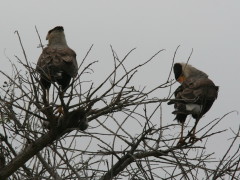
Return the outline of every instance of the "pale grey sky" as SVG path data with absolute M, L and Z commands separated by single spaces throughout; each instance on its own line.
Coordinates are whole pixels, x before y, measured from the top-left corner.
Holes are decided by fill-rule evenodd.
M 147 65 L 143 70 L 138 73 L 137 78 L 136 85 L 146 86 L 150 88 L 162 83 L 166 80 L 169 70 L 174 52 L 178 45 L 181 45 L 176 57 L 176 61 L 186 61 L 193 47 L 194 51 L 189 63 L 206 72 L 215 83 L 220 86 L 219 96 L 212 108 L 206 115 L 203 120 L 202 124 L 206 124 L 208 120 L 212 120 L 219 117 L 232 110 L 240 111 L 238 95 L 240 91 L 239 75 L 240 57 L 240 0 L 227 1 L 221 0 L 203 0 L 199 1 L 187 0 L 153 0 L 149 1 L 145 0 L 81 0 L 63 1 L 57 0 L 45 1 L 21 0 L 23 1 L 1 1 L 0 12 L 0 25 L 1 29 L 0 38 L 0 68 L 6 72 L 12 72 L 5 54 L 12 60 L 15 61 L 14 54 L 23 58 L 17 37 L 14 33 L 15 29 L 19 31 L 29 60 L 36 63 L 42 49 L 37 48 L 39 42 L 35 30 L 35 24 L 38 29 L 44 44 L 46 44 L 45 38 L 48 30 L 58 25 L 64 26 L 67 40 L 70 47 L 76 51 L 79 63 L 85 55 L 89 47 L 94 43 L 94 47 L 89 59 L 94 60 L 99 60 L 98 69 L 95 69 L 94 77 L 96 81 L 105 78 L 105 74 L 112 69 L 112 56 L 110 48 L 110 43 L 121 58 L 133 48 L 137 48 L 130 57 L 129 66 L 136 65 L 146 60 L 160 49 L 166 49 L 152 63 Z M 221 129 L 230 127 L 236 130 L 240 121 L 239 117 L 236 113 L 227 117 L 219 127 Z M 174 107 L 166 107 L 166 113 L 164 113 L 164 120 L 170 123 L 174 117 L 171 113 Z M 216 144 L 209 143 L 209 148 L 216 152 L 218 151 L 221 144 L 216 148 Z M 231 136 L 217 136 L 226 140 Z M 167 94 L 160 94 L 159 97 L 165 97 Z M 1 85 L 3 80 L 1 76 Z

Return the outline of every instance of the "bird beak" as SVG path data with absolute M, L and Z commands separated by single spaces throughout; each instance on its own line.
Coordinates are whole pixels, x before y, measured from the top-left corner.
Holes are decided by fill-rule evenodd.
M 180 83 L 183 83 L 185 80 L 186 79 L 184 75 L 182 75 L 176 80 Z

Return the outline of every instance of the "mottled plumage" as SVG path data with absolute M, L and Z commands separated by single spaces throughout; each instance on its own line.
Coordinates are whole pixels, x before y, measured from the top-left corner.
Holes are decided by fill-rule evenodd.
M 39 58 L 38 60 L 36 69 L 40 74 L 41 77 L 40 82 L 45 89 L 49 89 L 51 85 L 51 83 L 56 82 L 60 85 L 61 85 L 62 90 L 65 91 L 69 84 L 71 80 L 71 78 L 75 77 L 77 74 L 78 69 L 78 65 L 76 59 L 76 54 L 72 49 L 68 47 L 65 37 L 63 27 L 59 26 L 57 26 L 48 32 L 47 38 L 46 38 L 49 42 L 47 47 L 43 49 L 42 53 Z
M 195 68 L 190 65 L 183 63 L 176 63 L 174 66 L 174 72 L 176 80 L 182 84 L 176 89 L 175 94 L 175 100 L 171 100 L 168 104 L 174 104 L 175 109 L 172 113 L 177 115 L 175 119 L 183 125 L 188 115 L 192 115 L 192 116 L 196 121 L 193 132 L 193 136 L 195 136 L 195 132 L 196 126 L 201 117 L 207 112 L 208 112 L 218 95 L 218 87 L 214 84 L 212 80 L 209 79 L 207 74 Z M 182 136 L 182 131 L 181 133 L 181 137 L 180 141 L 183 141 Z

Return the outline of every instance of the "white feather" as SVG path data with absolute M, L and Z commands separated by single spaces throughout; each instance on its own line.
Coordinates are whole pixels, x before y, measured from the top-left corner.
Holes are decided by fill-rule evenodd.
M 202 105 L 194 104 L 187 104 L 186 106 L 186 110 L 189 111 L 190 111 L 194 114 L 199 114 L 200 113 L 202 109 Z

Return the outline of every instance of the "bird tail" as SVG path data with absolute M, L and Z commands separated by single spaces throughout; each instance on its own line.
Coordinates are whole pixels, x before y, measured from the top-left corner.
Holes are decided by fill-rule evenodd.
M 187 114 L 176 114 L 176 116 L 174 120 L 176 120 L 180 123 L 184 123 L 187 117 Z

